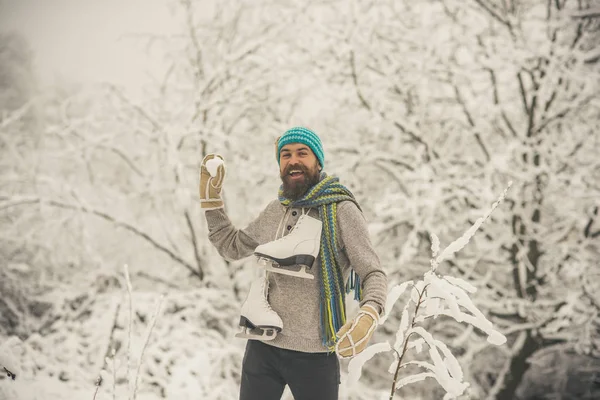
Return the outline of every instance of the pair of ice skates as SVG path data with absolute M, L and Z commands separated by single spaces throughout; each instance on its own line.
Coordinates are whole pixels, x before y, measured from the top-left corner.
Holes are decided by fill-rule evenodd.
M 319 252 L 322 227 L 322 222 L 303 213 L 299 218 L 293 230 L 287 235 L 274 241 L 258 246 L 253 254 L 258 258 L 259 265 L 264 266 L 266 271 L 309 279 L 314 279 L 313 275 L 309 274 L 305 269 L 311 267 Z M 243 330 L 235 336 L 239 338 L 262 340 L 273 340 L 283 327 L 283 323 L 279 316 L 271 307 L 267 300 L 268 290 L 268 274 L 252 282 L 247 298 L 242 306 L 239 324 Z M 294 265 L 300 265 L 301 269 L 297 271 L 285 268 Z

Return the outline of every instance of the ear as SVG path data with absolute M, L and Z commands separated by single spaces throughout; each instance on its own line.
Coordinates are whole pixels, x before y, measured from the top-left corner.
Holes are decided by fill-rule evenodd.
M 278 161 L 280 157 L 277 150 L 278 150 L 278 144 L 281 137 L 280 135 L 275 141 L 275 148 L 276 158 Z

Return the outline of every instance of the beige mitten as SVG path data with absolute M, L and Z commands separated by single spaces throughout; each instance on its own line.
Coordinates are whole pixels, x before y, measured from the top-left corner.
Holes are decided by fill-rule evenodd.
M 199 190 L 201 206 L 202 209 L 207 210 L 222 208 L 225 206 L 221 197 L 221 192 L 225 174 L 225 167 L 223 158 L 217 154 L 209 154 L 204 157 L 201 166 L 200 183 Z
M 347 322 L 337 333 L 338 340 L 336 344 L 336 353 L 342 358 L 350 358 L 362 352 L 366 347 L 374 331 L 378 325 L 379 317 L 377 310 L 369 304 L 365 304 L 361 308 L 354 320 Z

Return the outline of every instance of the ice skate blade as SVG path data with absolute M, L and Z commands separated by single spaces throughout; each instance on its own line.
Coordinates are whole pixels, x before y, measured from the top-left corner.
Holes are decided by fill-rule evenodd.
M 265 270 L 275 273 L 302 278 L 307 279 L 314 279 L 314 276 L 306 272 L 306 267 L 302 266 L 300 270 L 298 271 L 289 270 L 281 268 L 277 268 L 269 265 L 267 265 Z
M 257 328 L 253 329 L 247 328 L 243 328 L 243 330 L 235 335 L 236 339 L 237 338 L 252 340 L 257 340 L 266 341 L 273 340 L 277 335 L 277 330 L 272 328 L 263 329 Z
M 235 335 L 236 338 L 251 340 L 269 341 L 275 339 L 276 335 L 276 332 L 271 335 L 264 334 L 262 335 L 257 334 L 257 335 L 247 333 L 243 332 L 240 332 Z
M 259 262 L 263 261 L 266 262 L 270 262 L 280 266 L 284 266 L 303 265 L 309 267 L 313 265 L 315 261 L 315 257 L 311 255 L 303 254 L 295 255 L 285 258 L 278 258 L 272 257 L 255 251 L 254 255 L 258 258 Z

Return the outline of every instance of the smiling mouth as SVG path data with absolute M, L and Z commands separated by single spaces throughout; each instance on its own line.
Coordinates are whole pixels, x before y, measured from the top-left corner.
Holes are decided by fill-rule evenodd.
M 291 170 L 288 175 L 292 177 L 292 178 L 296 178 L 300 177 L 304 175 L 303 171 L 297 170 Z

